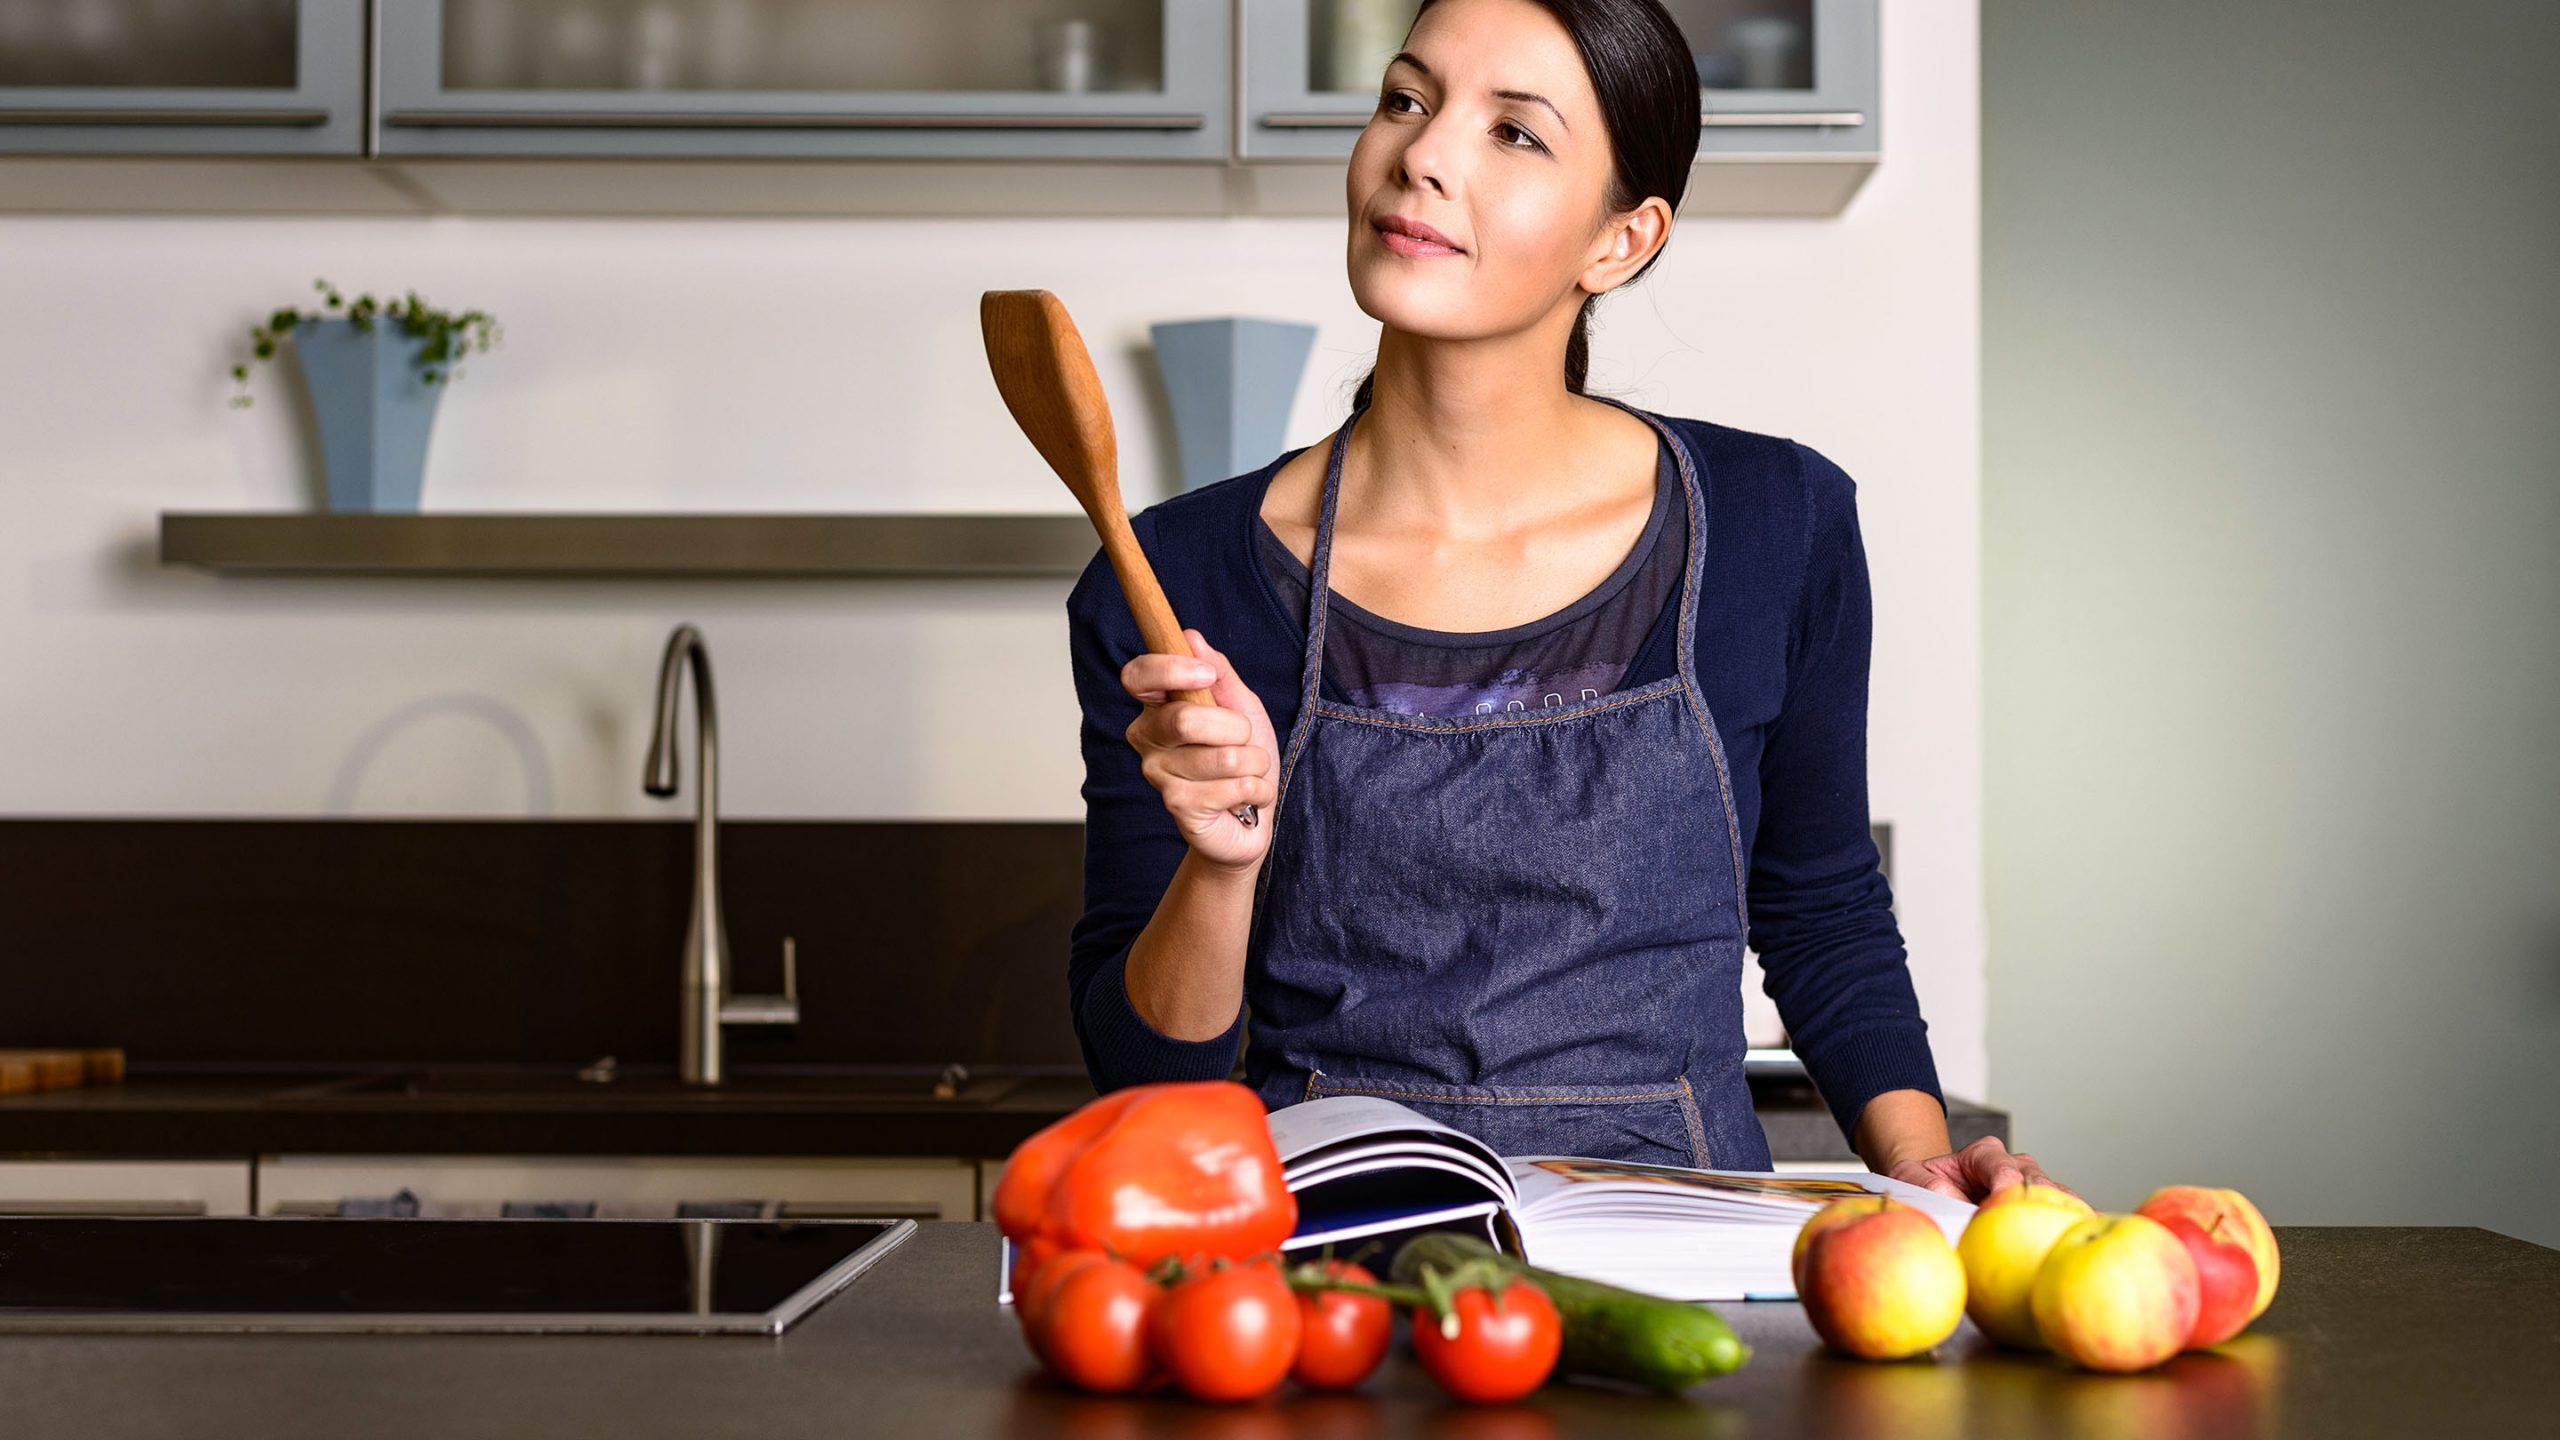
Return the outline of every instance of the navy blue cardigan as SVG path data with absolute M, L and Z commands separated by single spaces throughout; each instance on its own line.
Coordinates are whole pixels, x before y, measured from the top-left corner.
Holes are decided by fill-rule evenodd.
M 1697 667 L 1726 751 L 1748 870 L 1749 941 L 1793 1045 L 1847 1137 L 1871 1097 L 1894 1088 L 1941 1092 L 1869 823 L 1865 762 L 1871 599 L 1851 479 L 1829 459 L 1799 441 L 1664 415 L 1702 461 L 1708 542 L 1698 599 Z M 1143 1081 L 1229 1076 L 1246 1029 L 1244 1008 L 1226 1034 L 1193 1043 L 1162 1034 L 1134 1012 L 1123 983 L 1127 951 L 1150 920 L 1187 847 L 1124 734 L 1141 707 L 1119 683 L 1120 669 L 1144 647 L 1114 572 L 1099 546 L 1066 600 L 1085 774 L 1084 912 L 1072 931 L 1068 979 L 1074 1021 L 1093 1083 L 1104 1091 Z M 1228 655 L 1285 742 L 1298 710 L 1305 633 L 1272 588 L 1255 548 L 1255 526 L 1272 475 L 1300 450 L 1288 450 L 1258 470 L 1169 497 L 1133 515 L 1131 526 L 1178 618 Z M 1619 688 L 1632 688 L 1675 673 L 1676 592 Z

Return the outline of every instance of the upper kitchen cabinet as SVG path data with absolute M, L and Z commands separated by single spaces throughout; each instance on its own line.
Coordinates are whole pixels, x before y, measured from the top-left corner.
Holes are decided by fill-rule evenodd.
M 590 157 L 619 159 L 1220 160 L 1229 153 L 1230 0 L 642 0 L 400 0 L 380 7 L 377 152 L 386 157 Z
M 0 155 L 359 155 L 363 149 L 367 0 L 0 0 Z
M 1734 161 L 1694 176 L 1683 213 L 1831 214 L 1842 208 L 1875 165 L 1881 144 L 1878 102 L 1878 0 L 1663 0 L 1691 43 L 1701 83 L 1700 164 Z M 1253 168 L 1260 208 L 1330 213 L 1342 207 L 1339 166 L 1379 104 L 1383 70 L 1408 28 L 1414 0 L 1244 0 L 1238 153 L 1244 160 L 1284 162 Z

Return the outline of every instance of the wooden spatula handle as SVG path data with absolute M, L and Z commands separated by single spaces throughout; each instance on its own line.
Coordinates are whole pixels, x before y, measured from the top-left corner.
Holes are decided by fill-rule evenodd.
M 1153 652 L 1188 657 L 1194 654 L 1132 530 L 1118 491 L 1116 443 L 1107 400 L 1089 354 L 1062 302 L 1045 289 L 983 291 L 981 299 L 982 332 L 996 388 L 1025 434 L 1078 499 L 1096 529 L 1146 646 Z M 1213 694 L 1203 688 L 1170 691 L 1170 698 L 1215 706 Z M 1248 802 L 1232 812 L 1245 827 L 1258 824 L 1258 807 Z
M 1126 518 L 1116 507 L 1108 507 L 1091 516 L 1147 648 L 1155 653 L 1190 657 L 1194 654 L 1180 624 Z M 1189 688 L 1168 691 L 1170 699 L 1215 705 L 1214 695 L 1206 689 Z M 1250 828 L 1258 823 L 1258 806 L 1248 802 L 1233 811 L 1240 824 Z
M 1194 654 L 1182 628 L 1124 514 L 1108 513 L 1094 517 L 1105 552 L 1119 581 L 1143 640 L 1151 652 L 1187 657 Z M 1170 698 L 1214 705 L 1215 701 L 1209 690 L 1193 688 L 1169 691 Z

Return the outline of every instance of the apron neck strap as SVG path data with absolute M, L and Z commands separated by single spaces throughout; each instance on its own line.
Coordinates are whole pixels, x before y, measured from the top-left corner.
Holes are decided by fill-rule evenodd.
M 1350 430 L 1367 406 L 1356 407 L 1336 431 L 1329 448 L 1327 469 L 1321 492 L 1319 517 L 1311 560 L 1305 643 L 1302 665 L 1301 715 L 1317 700 L 1328 601 L 1331 552 L 1341 478 Z

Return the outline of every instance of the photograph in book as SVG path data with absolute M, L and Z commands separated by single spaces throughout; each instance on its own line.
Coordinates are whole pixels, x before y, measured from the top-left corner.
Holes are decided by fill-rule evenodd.
M 1618 1160 L 1565 1157 L 1521 1157 L 1518 1163 L 1570 1182 L 1608 1182 L 1661 1185 L 1737 1197 L 1754 1197 L 1819 1204 L 1872 1192 L 1855 1182 L 1812 1176 L 1791 1176 L 1753 1172 L 1722 1172 Z

